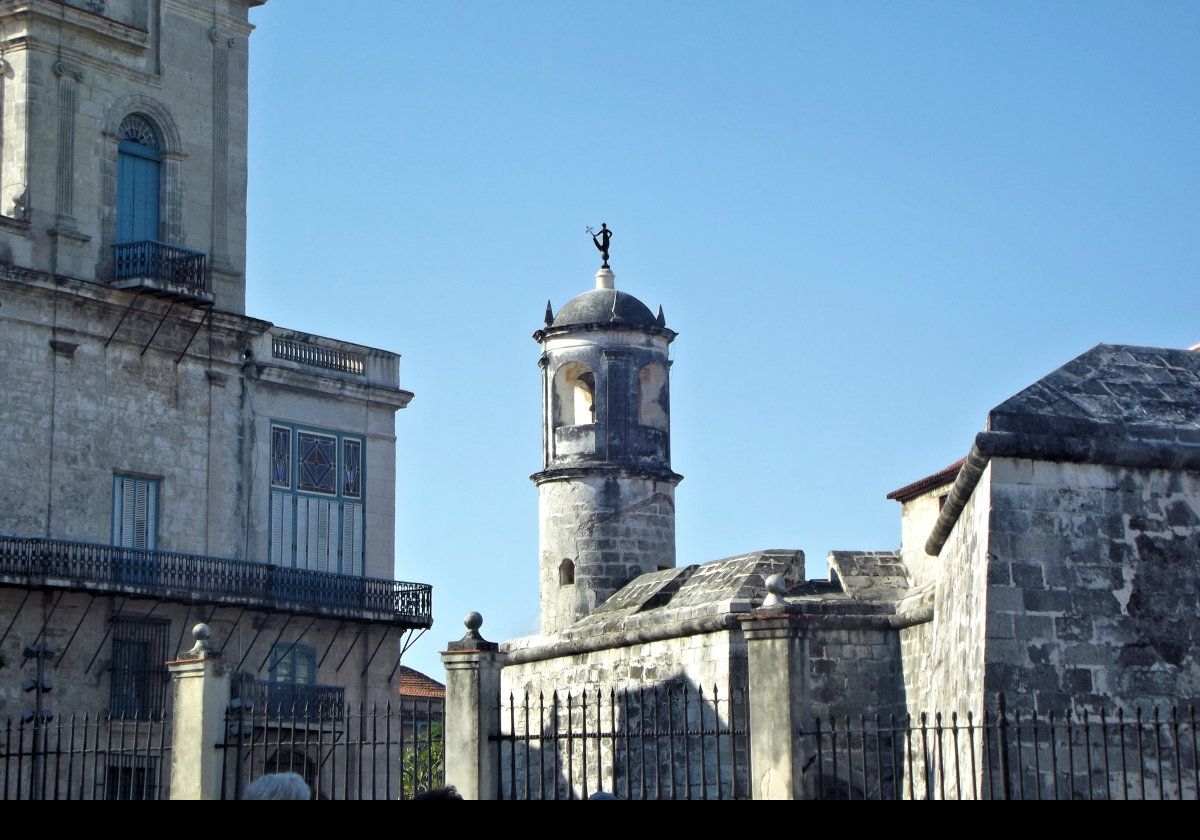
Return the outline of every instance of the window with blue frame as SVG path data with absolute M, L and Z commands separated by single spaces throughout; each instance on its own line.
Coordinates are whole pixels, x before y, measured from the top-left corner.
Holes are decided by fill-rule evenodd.
M 113 488 L 112 544 L 119 547 L 152 550 L 157 548 L 158 481 L 153 479 L 115 474 Z
M 160 143 L 158 133 L 148 119 L 138 114 L 131 114 L 124 119 L 119 127 L 116 210 L 116 240 L 117 244 L 159 239 L 160 175 Z
M 138 551 L 122 552 L 114 556 L 112 570 L 114 578 L 123 582 L 137 584 L 151 584 L 157 581 L 158 565 L 156 558 L 141 552 L 156 550 L 159 500 L 159 482 L 155 479 L 115 474 L 113 484 L 112 525 L 112 545 Z
M 270 559 L 273 565 L 361 576 L 363 572 L 365 442 L 363 436 L 275 421 L 271 424 L 270 513 Z

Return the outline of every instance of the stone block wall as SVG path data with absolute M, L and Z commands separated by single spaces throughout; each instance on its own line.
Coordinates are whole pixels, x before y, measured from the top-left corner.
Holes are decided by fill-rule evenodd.
M 1045 711 L 1067 707 L 1142 703 L 1173 704 L 1200 696 L 1200 475 L 1188 472 L 996 458 L 992 465 L 992 516 L 990 544 L 986 681 L 989 692 L 1006 690 L 1010 706 Z
M 539 485 L 541 616 L 542 632 L 548 634 L 563 630 L 604 602 L 612 594 L 639 575 L 675 566 L 674 485 L 666 481 L 609 475 L 574 478 L 562 481 L 544 481 Z M 564 559 L 573 564 L 574 584 L 562 584 L 561 570 Z
M 585 753 L 583 740 L 561 741 L 556 749 L 549 741 L 534 741 L 528 762 L 521 747 L 513 763 L 517 790 L 523 792 L 527 777 L 535 792 L 540 775 L 544 785 L 543 798 L 568 795 L 567 769 L 572 768 L 575 794 L 602 789 L 623 796 L 628 784 L 634 791 L 659 785 L 664 792 L 674 784 L 677 798 L 717 797 L 717 787 L 723 784 L 726 798 L 735 787 L 748 791 L 746 738 L 721 736 L 719 760 L 715 737 L 707 736 L 703 751 L 697 738 L 682 735 L 689 729 L 744 728 L 746 717 L 746 643 L 739 632 L 726 630 L 621 646 L 616 646 L 529 660 L 526 652 L 510 651 L 517 663 L 506 666 L 501 673 L 501 726 L 511 732 L 508 710 L 514 703 L 516 732 L 553 733 L 553 696 L 558 692 L 558 732 L 629 732 L 632 737 L 627 753 L 624 738 L 588 740 Z M 638 731 L 670 731 L 678 733 L 673 739 L 668 736 L 637 738 Z M 573 710 L 569 731 L 566 707 L 568 691 Z M 522 709 L 528 698 L 532 717 L 527 723 Z M 582 707 L 583 691 L 588 691 L 588 707 Z

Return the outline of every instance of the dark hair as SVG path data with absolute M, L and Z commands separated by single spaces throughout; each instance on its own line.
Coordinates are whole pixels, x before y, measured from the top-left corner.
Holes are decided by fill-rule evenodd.
M 413 797 L 413 801 L 422 800 L 462 800 L 463 798 L 457 791 L 454 786 L 445 786 L 420 792 Z

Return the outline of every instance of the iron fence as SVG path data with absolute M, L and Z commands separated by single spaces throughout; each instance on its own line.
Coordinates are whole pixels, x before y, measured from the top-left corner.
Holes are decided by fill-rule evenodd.
M 55 585 L 113 592 L 141 591 L 148 595 L 190 603 L 201 602 L 313 610 L 323 615 L 356 619 L 379 619 L 416 627 L 430 627 L 432 589 L 430 585 L 273 566 L 262 563 L 173 552 L 141 550 L 106 545 L 59 540 L 0 536 L 0 577 L 10 577 L 23 585 Z
M 10 718 L 4 722 L 3 740 L 0 744 L 0 800 L 74 800 L 78 799 L 139 800 L 169 798 L 170 770 L 170 720 L 161 716 L 144 719 L 114 720 L 105 713 L 60 717 L 47 722 Z
M 237 673 L 230 687 L 232 698 L 239 700 L 250 708 L 261 709 L 267 714 L 277 716 L 290 714 L 292 708 L 310 708 L 325 710 L 331 716 L 342 716 L 345 709 L 345 687 L 339 686 L 295 683 L 256 679 L 252 674 Z
M 217 746 L 222 752 L 224 770 L 221 798 L 241 799 L 247 784 L 265 773 L 294 772 L 305 778 L 315 799 L 350 800 L 385 800 L 410 799 L 421 792 L 444 785 L 444 733 L 440 700 L 425 699 L 402 709 L 393 705 L 350 708 L 339 705 L 294 705 L 282 715 L 270 707 L 256 707 L 235 700 L 227 713 L 225 738 Z
M 587 691 L 517 696 L 511 693 L 500 709 L 498 795 L 500 799 L 586 799 L 597 793 L 628 799 L 749 799 L 748 711 L 743 691 L 724 695 L 715 685 L 709 692 L 685 682 L 657 686 Z
M 1195 706 L 1126 710 L 1068 710 L 1062 714 L 1008 711 L 1001 696 L 996 712 L 984 711 L 981 717 L 937 714 L 908 717 L 822 719 L 797 734 L 805 757 L 803 786 L 806 799 L 1200 799 L 1200 768 Z
M 183 287 L 192 294 L 205 295 L 210 293 L 207 271 L 207 255 L 190 249 L 150 240 L 113 245 L 114 269 L 114 280 L 149 278 L 167 282 Z

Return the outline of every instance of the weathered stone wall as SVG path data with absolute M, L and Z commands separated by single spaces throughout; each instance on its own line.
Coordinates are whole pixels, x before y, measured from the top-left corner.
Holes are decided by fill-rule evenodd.
M 246 3 L 209 0 L 166 0 L 138 10 L 126 3 L 113 5 L 107 17 L 55 3 L 16 4 L 4 16 L 3 149 L 0 153 L 0 214 L 26 216 L 31 224 L 27 235 L 0 228 L 12 255 L 30 267 L 83 279 L 107 279 L 115 233 L 117 127 L 126 115 L 139 112 L 154 121 L 162 142 L 161 240 L 207 253 L 213 268 L 217 309 L 244 311 L 248 42 L 250 31 Z M 13 208 L 18 196 L 24 208 Z
M 548 634 L 564 629 L 594 609 L 624 585 L 641 574 L 675 566 L 674 484 L 651 479 L 611 476 L 578 477 L 561 481 L 543 481 L 539 487 L 539 517 L 542 632 Z M 559 583 L 562 560 L 570 560 L 574 568 L 574 584 Z
M 911 586 L 920 587 L 933 584 L 938 575 L 937 559 L 925 553 L 925 544 L 940 512 L 940 500 L 947 492 L 948 488 L 942 485 L 901 504 L 901 558 L 905 566 Z
M 394 698 L 395 677 L 389 678 L 399 655 L 398 631 L 391 629 L 368 669 L 367 664 L 386 630 L 385 625 L 352 625 L 332 620 L 271 614 L 231 607 L 190 607 L 180 604 L 99 596 L 92 600 L 87 594 L 56 591 L 33 591 L 25 601 L 25 589 L 0 587 L 0 632 L 12 622 L 12 628 L 0 646 L 0 722 L 32 706 L 31 695 L 20 690 L 21 679 L 35 674 L 35 662 L 22 663 L 22 649 L 33 642 L 44 625 L 42 641 L 66 652 L 50 665 L 54 687 L 45 700 L 46 707 L 61 713 L 93 714 L 109 709 L 113 658 L 112 617 L 168 619 L 168 656 L 173 658 L 192 646 L 191 627 L 202 621 L 212 626 L 212 639 L 227 659 L 240 663 L 239 669 L 260 679 L 269 679 L 269 655 L 274 644 L 288 645 L 294 642 L 314 647 L 318 661 L 317 683 L 345 687 L 346 702 L 383 705 Z
M 909 699 L 909 713 L 917 717 L 922 711 L 939 712 L 948 717 L 954 711 L 963 717 L 969 711 L 978 718 L 983 707 L 986 623 L 984 618 L 987 601 L 988 529 L 991 506 L 989 468 L 983 476 L 937 560 L 938 570 L 932 625 L 928 635 L 929 646 L 915 662 L 904 660 L 905 670 L 915 669 L 929 687 L 923 692 L 924 707 L 916 707 Z
M 364 574 L 373 577 L 392 577 L 394 558 L 395 411 L 411 396 L 396 389 L 395 355 L 355 348 L 394 360 L 391 369 L 360 378 L 276 363 L 269 353 L 259 358 L 251 349 L 271 328 L 267 322 L 219 313 L 197 332 L 202 313 L 146 298 L 131 304 L 132 293 L 72 281 L 56 284 L 42 276 L 9 270 L 0 280 L 0 421 L 11 433 L 0 443 L 0 497 L 8 502 L 0 514 L 0 533 L 104 543 L 112 540 L 113 475 L 136 475 L 159 480 L 157 547 L 163 550 L 265 561 L 269 557 L 270 424 L 273 419 L 364 436 Z
M 246 557 L 245 529 L 244 420 L 251 411 L 240 373 L 239 355 L 244 334 L 266 326 L 261 322 L 221 322 L 197 336 L 188 354 L 175 364 L 200 315 L 180 310 L 165 318 L 167 303 L 147 300 L 123 318 L 130 293 L 26 282 L 14 277 L 0 285 L 0 393 L 0 422 L 10 432 L 0 444 L 0 497 L 7 501 L 0 515 L 0 531 L 9 534 L 108 543 L 112 537 L 113 474 L 137 475 L 160 479 L 158 544 L 161 549 L 221 556 Z M 142 352 L 162 320 L 152 346 Z
M 1200 696 L 1200 564 L 1200 477 L 1197 473 L 994 458 L 991 467 L 992 525 L 990 543 L 986 684 L 989 694 L 1005 690 L 1011 707 L 1061 710 L 1065 707 L 1142 703 L 1172 704 Z
M 569 691 L 574 709 L 572 731 L 583 733 L 585 717 L 588 732 L 611 731 L 614 723 L 619 731 L 687 730 L 731 725 L 743 727 L 746 719 L 746 643 L 740 631 L 722 630 L 623 646 L 602 647 L 588 652 L 529 660 L 525 651 L 515 653 L 526 661 L 504 667 L 501 676 L 502 727 L 509 732 L 508 708 L 515 701 L 517 732 L 524 733 L 523 703 L 527 697 L 532 705 L 528 732 L 539 733 L 553 730 L 552 705 L 555 691 L 559 699 L 559 732 L 567 732 L 566 698 Z M 718 782 L 724 785 L 725 797 L 734 788 L 732 751 L 738 751 L 739 790 L 748 790 L 746 740 L 722 737 L 723 758 L 719 773 L 714 739 L 709 736 L 702 756 L 698 739 L 677 735 L 672 746 L 669 738 L 633 739 L 633 766 L 627 766 L 627 754 L 605 741 L 596 755 L 594 743 L 588 742 L 589 757 L 585 766 L 582 740 L 559 747 L 559 795 L 566 796 L 568 757 L 574 769 L 575 796 L 582 793 L 586 767 L 587 790 L 624 791 L 627 778 L 635 791 L 645 779 L 646 786 L 675 784 L 678 797 L 688 790 L 694 798 L 702 798 L 705 783 L 710 797 L 716 798 Z M 552 767 L 553 747 L 533 743 L 533 758 L 525 766 L 523 753 L 518 763 L 518 789 L 523 789 L 527 769 L 532 774 L 534 791 L 540 766 L 537 751 L 547 749 L 546 766 Z M 590 696 L 586 714 L 580 709 L 583 690 Z M 599 720 L 594 705 L 598 691 L 603 697 Z M 617 699 L 615 719 L 609 714 L 614 693 Z M 546 712 L 539 726 L 539 699 Z M 554 796 L 547 780 L 546 797 Z M 697 700 L 702 690 L 703 705 Z M 689 699 L 685 709 L 684 692 Z
M 814 621 L 808 629 L 803 647 L 806 684 L 794 687 L 793 692 L 806 710 L 805 720 L 851 717 L 856 724 L 862 715 L 872 718 L 876 713 L 885 719 L 892 714 L 902 714 L 904 709 L 899 642 L 895 630 L 866 626 L 846 626 L 846 622 L 835 620 L 827 622 Z

